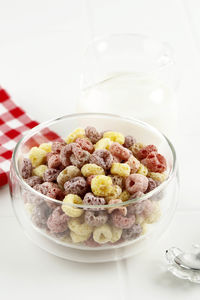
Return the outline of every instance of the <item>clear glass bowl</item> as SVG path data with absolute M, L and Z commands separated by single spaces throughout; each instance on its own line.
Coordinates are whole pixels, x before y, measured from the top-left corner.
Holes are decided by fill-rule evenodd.
M 171 220 L 177 204 L 178 186 L 177 166 L 175 150 L 169 140 L 161 133 L 156 129 L 149 125 L 140 121 L 109 114 L 88 113 L 80 114 L 67 115 L 44 123 L 31 130 L 20 140 L 15 149 L 13 154 L 10 173 L 10 191 L 14 210 L 17 218 L 27 236 L 41 248 L 57 256 L 74 261 L 85 262 L 101 262 L 112 261 L 125 258 L 136 254 L 149 246 L 153 246 L 155 241 L 161 236 Z M 53 208 L 63 205 L 61 201 L 53 199 L 39 193 L 28 185 L 22 178 L 19 172 L 19 164 L 22 157 L 26 156 L 31 147 L 47 141 L 48 137 L 54 138 L 54 133 L 61 137 L 65 137 L 77 127 L 85 127 L 89 125 L 94 126 L 100 131 L 102 131 L 110 129 L 121 132 L 125 135 L 133 135 L 140 142 L 146 144 L 155 144 L 161 153 L 166 157 L 168 165 L 168 179 L 152 191 L 139 198 L 121 203 L 124 208 L 134 203 L 150 199 L 158 208 L 158 202 L 160 207 L 161 215 L 158 220 L 153 219 L 143 226 L 143 232 L 139 237 L 128 240 L 121 239 L 115 243 L 110 241 L 99 246 L 91 242 L 84 242 L 76 243 L 72 242 L 68 229 L 63 234 L 51 234 L 46 225 L 47 219 Z M 82 215 L 85 213 L 85 208 L 95 211 L 95 206 L 86 206 L 75 204 L 67 206 L 79 209 Z M 102 210 L 106 211 L 109 207 L 119 207 L 119 204 L 101 206 Z M 111 226 L 108 218 L 108 227 Z M 51 135 L 47 134 L 50 130 Z M 102 236 L 103 240 L 107 237 Z M 83 222 L 79 219 L 80 223 Z

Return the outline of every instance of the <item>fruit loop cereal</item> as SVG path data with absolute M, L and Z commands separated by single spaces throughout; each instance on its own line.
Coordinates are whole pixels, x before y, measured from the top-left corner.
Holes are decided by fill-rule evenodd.
M 163 191 L 158 190 L 158 194 L 152 192 L 155 189 L 167 179 L 167 161 L 155 145 L 145 145 L 137 141 L 134 136 L 128 135 L 124 136 L 122 133 L 110 130 L 102 132 L 91 126 L 84 128 L 77 128 L 65 138 L 53 143 L 44 143 L 31 148 L 27 156 L 20 160 L 19 169 L 22 177 L 28 186 L 23 195 L 26 211 L 30 216 L 33 224 L 55 239 L 59 239 L 68 243 L 81 244 L 85 247 L 99 247 L 116 245 L 123 242 L 133 240 L 144 234 L 151 224 L 158 221 L 161 214 L 160 201 L 163 196 Z M 141 197 L 146 197 L 150 191 L 152 195 L 142 200 Z M 38 193 L 30 192 L 31 187 Z

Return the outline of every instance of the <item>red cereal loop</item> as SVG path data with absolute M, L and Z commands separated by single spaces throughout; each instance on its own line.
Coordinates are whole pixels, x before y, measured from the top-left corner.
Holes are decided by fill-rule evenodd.
M 142 159 L 146 158 L 151 152 L 157 152 L 157 147 L 154 145 L 148 145 L 146 146 L 140 150 L 137 154 L 137 158 L 141 160 Z
M 121 163 L 121 159 L 119 157 L 113 156 L 113 163 Z
M 128 229 L 132 227 L 135 222 L 135 215 L 133 215 L 129 217 L 124 216 L 118 211 L 114 211 L 111 215 L 111 220 L 114 226 L 118 228 L 124 229 Z
M 51 215 L 48 218 L 47 223 L 47 227 L 50 229 L 51 233 L 60 233 L 66 231 L 68 227 L 68 222 L 69 218 L 62 210 L 60 206 L 56 208 L 55 208 Z
M 20 169 L 22 177 L 25 179 L 26 179 L 32 175 L 32 166 L 31 161 L 27 158 L 23 158 L 23 159 L 21 163 Z
M 146 158 L 144 162 L 144 163 L 148 169 L 152 172 L 157 172 L 161 173 L 165 171 L 167 168 L 167 163 L 165 157 L 160 154 L 156 152 L 151 152 Z
M 148 179 L 144 175 L 138 174 L 132 174 L 128 176 L 125 181 L 125 185 L 127 190 L 130 194 L 133 194 L 137 192 L 145 192 L 147 190 L 148 184 Z
M 90 139 L 93 144 L 97 143 L 102 137 L 102 134 L 97 131 L 95 127 L 89 126 L 88 125 L 85 129 L 85 135 Z
M 132 136 L 126 136 L 125 139 L 125 141 L 123 145 L 124 147 L 129 148 L 135 144 L 136 143 L 136 139 Z
M 92 153 L 94 151 L 94 147 L 91 141 L 87 139 L 83 138 L 77 138 L 75 142 L 80 145 L 80 147 L 84 150 L 89 151 L 87 152 Z
M 48 160 L 55 154 L 51 152 L 49 152 L 46 154 L 46 159 L 48 164 Z
M 51 149 L 53 153 L 60 153 L 61 149 L 65 146 L 66 146 L 66 142 L 63 140 L 59 142 L 53 142 L 52 144 L 52 148 Z
M 113 162 L 113 158 L 111 153 L 108 150 L 101 149 L 94 151 L 94 152 L 90 157 L 90 163 L 96 164 L 97 165 L 101 167 L 106 170 L 110 169 L 111 166 Z
M 48 163 L 47 161 L 48 167 L 49 168 L 55 168 L 55 169 L 60 167 L 62 163 L 61 164 L 60 156 L 59 154 L 55 154 L 49 157 L 51 158 L 48 158 Z
M 117 142 L 113 142 L 115 143 L 112 143 L 109 149 L 112 155 L 120 159 L 121 160 L 128 160 L 128 159 L 130 156 L 130 151 L 118 143 Z
M 92 179 L 97 175 L 90 175 L 89 178 L 88 176 L 86 180 L 88 185 L 92 185 L 91 184 Z

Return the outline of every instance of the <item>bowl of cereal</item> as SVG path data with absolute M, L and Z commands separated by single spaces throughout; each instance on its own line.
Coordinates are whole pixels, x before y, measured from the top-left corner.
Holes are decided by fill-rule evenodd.
M 178 197 L 178 181 L 176 155 L 173 145 L 165 136 L 152 126 L 140 121 L 109 114 L 87 113 L 68 115 L 43 123 L 28 132 L 18 143 L 13 154 L 10 173 L 10 189 L 13 208 L 17 218 L 27 236 L 41 248 L 57 256 L 74 261 L 85 262 L 102 262 L 119 260 L 136 254 L 154 244 L 167 228 L 175 212 Z

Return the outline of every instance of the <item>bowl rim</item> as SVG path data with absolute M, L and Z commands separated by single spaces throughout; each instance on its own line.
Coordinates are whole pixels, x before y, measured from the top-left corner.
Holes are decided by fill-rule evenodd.
M 160 192 L 169 184 L 176 174 L 177 168 L 177 158 L 175 148 L 171 142 L 166 136 L 153 126 L 147 123 L 134 118 L 126 117 L 115 114 L 101 113 L 89 112 L 91 113 L 79 113 L 69 114 L 63 115 L 59 117 L 50 119 L 50 120 L 43 122 L 31 129 L 19 140 L 14 149 L 12 157 L 12 164 L 16 175 L 18 180 L 23 187 L 30 192 L 41 198 L 42 198 L 46 201 L 50 201 L 61 205 L 68 206 L 76 208 L 85 209 L 91 209 L 100 208 L 105 209 L 118 207 L 130 204 L 143 201 L 150 198 L 156 194 Z M 153 190 L 143 195 L 143 196 L 132 199 L 126 201 L 122 201 L 122 203 L 109 204 L 101 205 L 91 205 L 68 203 L 63 203 L 63 201 L 51 198 L 35 190 L 25 182 L 20 173 L 18 166 L 18 161 L 16 160 L 16 156 L 19 148 L 22 143 L 27 141 L 30 138 L 36 133 L 42 129 L 47 127 L 61 120 L 69 118 L 84 117 L 90 117 L 88 116 L 106 117 L 118 119 L 123 120 L 127 122 L 135 123 L 153 131 L 158 135 L 160 135 L 167 143 L 172 153 L 173 159 L 173 165 L 170 171 L 166 180 Z

